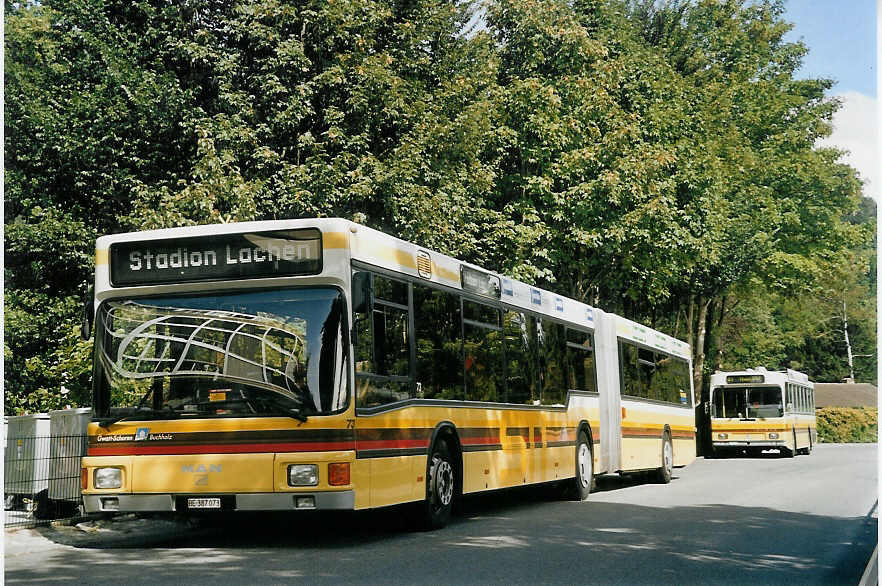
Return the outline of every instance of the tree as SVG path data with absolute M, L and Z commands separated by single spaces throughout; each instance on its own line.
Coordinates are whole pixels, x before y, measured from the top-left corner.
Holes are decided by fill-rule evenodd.
M 5 344 L 7 402 L 13 409 L 36 408 L 65 383 L 76 387 L 75 396 L 87 397 L 87 376 L 68 376 L 57 367 L 67 351 L 83 355 L 67 336 L 79 320 L 81 299 L 92 272 L 92 243 L 97 235 L 122 231 L 225 221 L 332 215 L 360 218 L 374 227 L 424 239 L 451 254 L 476 255 L 479 241 L 471 224 L 493 172 L 481 160 L 487 97 L 493 94 L 491 47 L 485 36 L 469 37 L 461 34 L 472 10 L 468 3 L 431 1 L 309 2 L 197 0 L 193 2 L 77 0 L 6 5 L 6 232 L 7 334 Z
M 640 26 L 644 41 L 663 53 L 687 85 L 701 126 L 707 138 L 699 143 L 703 182 L 695 183 L 686 178 L 681 185 L 713 213 L 703 224 L 705 245 L 675 298 L 688 299 L 689 340 L 693 345 L 695 386 L 700 389 L 705 381 L 705 353 L 716 341 L 717 314 L 724 315 L 726 296 L 753 281 L 765 284 L 771 291 L 789 295 L 816 290 L 832 266 L 831 258 L 861 240 L 855 230 L 844 219 L 859 203 L 859 184 L 853 170 L 837 163 L 840 152 L 813 148 L 817 139 L 830 133 L 830 117 L 839 104 L 823 95 L 832 83 L 828 80 L 798 80 L 793 77 L 807 49 L 799 43 L 784 43 L 783 36 L 790 26 L 783 20 L 781 2 L 705 1 L 694 2 L 629 2 L 630 15 Z

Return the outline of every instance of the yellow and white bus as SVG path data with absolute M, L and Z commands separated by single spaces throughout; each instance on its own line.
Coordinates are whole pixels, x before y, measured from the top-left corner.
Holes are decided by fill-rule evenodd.
M 178 228 L 107 236 L 97 240 L 94 312 L 95 334 L 93 419 L 81 475 L 86 511 L 154 511 L 364 509 L 417 501 L 420 521 L 430 528 L 446 524 L 453 501 L 463 494 L 557 480 L 576 498 L 587 499 L 596 474 L 655 469 L 661 482 L 669 482 L 674 467 L 688 464 L 695 458 L 690 346 L 666 335 L 579 302 L 482 269 L 354 223 L 338 219 L 303 219 Z
M 711 430 L 714 455 L 750 451 L 777 450 L 783 455 L 791 457 L 798 453 L 810 454 L 817 441 L 813 387 L 806 374 L 790 369 L 778 372 L 760 368 L 729 372 L 718 372 L 712 375 L 710 388 Z

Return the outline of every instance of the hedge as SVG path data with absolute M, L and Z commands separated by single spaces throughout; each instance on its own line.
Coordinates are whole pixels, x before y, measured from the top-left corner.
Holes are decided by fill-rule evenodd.
M 853 443 L 876 442 L 878 437 L 878 421 L 876 408 L 861 408 L 830 407 L 817 409 L 816 413 L 817 419 L 817 429 L 819 441 L 825 443 Z

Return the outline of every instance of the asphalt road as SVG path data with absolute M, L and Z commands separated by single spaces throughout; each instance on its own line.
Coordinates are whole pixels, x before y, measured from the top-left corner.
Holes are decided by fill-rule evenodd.
M 186 523 L 132 519 L 107 523 L 103 530 L 89 534 L 72 527 L 6 532 L 5 577 L 8 584 L 37 582 L 234 584 L 300 582 L 306 583 L 437 584 L 489 583 L 708 584 L 857 584 L 877 541 L 877 450 L 875 445 L 820 445 L 811 455 L 788 459 L 769 457 L 696 461 L 686 469 L 677 469 L 671 485 L 657 485 L 640 478 L 603 477 L 587 503 L 557 501 L 547 487 L 504 491 L 465 499 L 459 514 L 446 529 L 425 533 L 409 530 L 408 508 L 346 514 L 229 517 L 219 523 Z

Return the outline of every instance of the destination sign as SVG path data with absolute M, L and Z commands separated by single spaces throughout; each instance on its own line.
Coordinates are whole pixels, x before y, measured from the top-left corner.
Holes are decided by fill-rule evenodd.
M 322 271 L 322 256 L 321 233 L 317 228 L 291 230 L 189 237 L 185 238 L 115 243 L 110 246 L 110 278 L 114 287 L 208 281 L 316 274 Z
M 461 281 L 463 289 L 486 297 L 500 298 L 501 289 L 499 277 L 490 274 L 483 271 L 477 270 L 463 265 L 461 268 Z
M 764 383 L 764 375 L 758 374 L 753 375 L 733 375 L 727 376 L 727 384 L 753 383 Z

